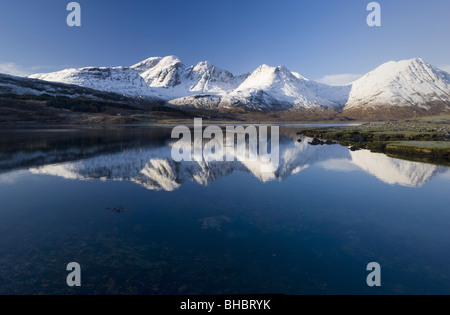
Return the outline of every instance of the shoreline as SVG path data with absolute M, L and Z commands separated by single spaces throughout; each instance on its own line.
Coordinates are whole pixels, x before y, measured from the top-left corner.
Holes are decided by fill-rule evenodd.
M 288 128 L 297 129 L 297 134 L 302 134 L 317 140 L 314 142 L 320 144 L 321 140 L 336 142 L 353 150 L 366 149 L 376 153 L 382 153 L 392 157 L 407 160 L 450 166 L 450 114 L 438 115 L 440 116 L 420 117 L 413 120 L 395 121 L 379 121 L 375 122 L 328 120 L 306 121 L 280 120 L 266 119 L 243 120 L 216 118 L 202 118 L 202 123 L 204 127 L 212 125 L 222 127 L 231 126 L 245 126 L 249 125 L 268 126 L 276 125 L 282 128 Z M 164 118 L 149 120 L 142 120 L 138 122 L 133 119 L 133 123 L 127 122 L 130 117 L 121 117 L 109 116 L 113 121 L 98 123 L 96 119 L 106 117 L 102 115 L 88 116 L 81 114 L 76 121 L 52 122 L 30 122 L 24 123 L 14 122 L 0 123 L 0 132 L 12 131 L 21 132 L 45 131 L 52 132 L 66 132 L 70 130 L 105 130 L 119 128 L 119 129 L 170 128 L 182 125 L 190 128 L 194 127 L 194 118 Z
M 363 124 L 359 126 L 351 127 L 339 127 L 317 128 L 299 132 L 315 139 L 335 141 L 344 146 L 348 146 L 353 151 L 364 149 L 370 150 L 372 152 L 385 154 L 391 157 L 421 162 L 450 166 L 450 122 L 444 115 L 441 120 L 436 121 L 436 117 L 429 117 L 433 119 L 422 118 L 415 121 L 373 123 Z

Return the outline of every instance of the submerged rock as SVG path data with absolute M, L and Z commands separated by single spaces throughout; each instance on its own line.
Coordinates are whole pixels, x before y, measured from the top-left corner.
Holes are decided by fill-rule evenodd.
M 202 229 L 213 229 L 219 231 L 221 231 L 223 223 L 228 223 L 232 222 L 232 219 L 223 215 L 221 216 L 208 217 L 200 219 L 199 222 L 202 222 Z
M 315 138 L 310 142 L 308 143 L 311 145 L 321 145 L 323 144 L 322 141 L 318 140 L 320 139 Z

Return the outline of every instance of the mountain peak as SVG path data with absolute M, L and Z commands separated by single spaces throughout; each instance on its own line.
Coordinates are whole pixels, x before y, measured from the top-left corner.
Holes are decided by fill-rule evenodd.
M 133 68 L 138 68 L 145 67 L 147 68 L 152 67 L 161 61 L 162 57 L 150 57 L 130 67 Z
M 168 55 L 170 56 L 163 57 L 161 60 L 161 62 L 172 63 L 177 63 L 182 61 L 176 56 L 174 55 Z
M 206 61 L 202 61 L 191 67 L 191 68 L 194 72 L 201 73 L 211 73 L 215 71 L 223 71 L 221 70 L 220 70 L 211 63 L 212 62 Z
M 306 85 L 307 80 L 301 80 L 302 76 L 293 74 L 290 70 L 283 66 L 272 67 L 265 64 L 256 69 L 233 93 L 233 96 L 238 96 L 246 98 L 252 103 L 262 107 L 287 108 L 293 107 L 300 108 L 310 108 L 318 106 L 329 107 L 337 107 L 338 104 L 333 100 L 328 99 L 324 96 L 317 95 L 311 87 Z
M 209 61 L 202 61 L 196 64 L 195 68 L 199 67 L 204 68 L 211 68 L 215 66 Z
M 435 70 L 436 68 L 427 63 L 421 58 L 415 58 L 411 59 L 396 61 L 390 61 L 383 64 L 367 74 L 370 75 L 374 73 L 379 72 L 385 75 L 392 75 L 404 71 L 416 71 L 425 68 Z
M 425 62 L 424 59 L 420 58 L 413 58 L 409 60 L 410 63 L 419 64 L 427 65 L 429 64 Z
M 388 62 L 378 67 L 353 83 L 352 88 L 346 108 L 384 106 L 417 106 L 428 110 L 433 103 L 447 104 L 450 99 L 450 82 L 446 73 L 427 63 L 421 57 L 397 62 L 393 61 Z
M 131 67 L 132 69 L 136 70 L 150 87 L 173 87 L 179 85 L 181 82 L 181 77 L 185 70 L 185 67 L 179 58 L 171 55 L 172 56 L 160 57 L 155 57 L 149 58 Z
M 273 67 L 265 64 L 259 66 L 254 72 L 250 74 L 250 77 L 262 77 L 266 76 L 268 79 L 268 77 L 272 77 L 274 78 L 280 75 L 290 76 L 296 78 L 291 71 L 289 71 L 286 67 L 282 66 Z
M 181 61 L 178 57 L 171 55 L 170 56 L 162 57 L 151 57 L 144 60 L 130 67 L 142 73 L 154 67 L 159 64 L 162 66 L 174 65 L 180 63 L 181 63 Z

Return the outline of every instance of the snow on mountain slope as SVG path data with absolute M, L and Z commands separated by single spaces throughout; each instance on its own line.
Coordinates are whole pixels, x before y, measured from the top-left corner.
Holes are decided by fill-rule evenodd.
M 251 73 L 236 77 L 227 72 L 219 72 L 214 75 L 212 71 L 202 71 L 203 79 L 193 81 L 199 84 L 196 88 L 190 87 L 190 92 L 199 92 L 194 95 L 180 97 L 170 101 L 171 105 L 190 106 L 205 108 L 243 106 L 248 108 L 265 109 L 313 108 L 320 107 L 342 108 L 347 101 L 350 87 L 334 87 L 310 81 L 298 73 L 294 73 L 282 66 L 274 67 L 263 65 Z M 193 68 L 193 73 L 199 68 L 217 70 L 210 64 L 202 63 Z M 221 82 L 219 89 L 217 86 L 205 88 L 204 82 Z
M 200 62 L 195 66 L 187 68 L 176 56 L 168 56 L 163 58 L 159 57 L 150 58 L 131 67 L 140 74 L 150 87 L 157 88 L 158 93 L 168 100 L 192 95 L 203 94 L 224 94 L 231 91 L 239 85 L 244 78 L 240 76 L 236 77 L 230 72 L 220 69 L 216 67 L 208 61 Z
M 171 88 L 181 84 L 181 80 L 184 74 L 186 69 L 184 65 L 177 57 L 173 56 L 168 56 L 163 58 L 157 57 L 150 58 L 130 67 L 136 70 L 142 77 L 149 86 L 154 87 L 158 87 Z
M 348 102 L 344 108 L 349 109 L 363 107 L 386 106 L 392 105 L 403 106 L 416 106 L 424 108 L 429 108 L 431 102 L 442 102 L 450 104 L 450 75 L 447 73 L 438 69 L 419 58 L 415 59 L 407 60 L 396 62 L 388 62 L 368 73 L 358 80 L 353 83 Z
M 180 105 L 196 105 L 200 107 L 216 107 L 220 104 L 232 106 L 236 105 L 280 109 L 295 107 L 310 108 L 315 106 L 336 107 L 343 105 L 342 97 L 339 88 L 320 85 L 306 79 L 298 73 L 293 73 L 284 67 L 270 67 L 265 65 L 260 67 L 252 73 L 236 76 L 229 72 L 218 68 L 206 61 L 187 68 L 177 57 L 173 56 L 165 57 L 152 57 L 130 67 L 69 69 L 47 74 L 36 74 L 29 77 L 47 81 L 67 83 L 109 92 L 120 93 L 135 96 L 152 96 L 161 98 L 169 101 L 174 100 L 173 104 Z M 324 92 L 325 97 L 315 92 Z
M 57 72 L 45 74 L 35 74 L 30 76 L 30 78 L 53 82 L 57 82 L 76 85 L 97 90 L 133 96 L 153 96 L 155 94 L 135 69 L 121 67 L 107 68 L 86 67 L 88 68 L 74 69 L 68 69 Z
M 9 93 L 20 95 L 40 95 L 45 94 L 56 95 L 71 96 L 74 94 L 72 91 L 68 91 L 68 87 L 61 84 L 52 83 L 44 81 L 37 80 L 14 76 L 4 74 L 0 74 L 0 94 L 11 94 Z
M 297 72 L 291 72 L 297 79 L 306 80 L 304 81 L 308 81 L 310 80 L 306 78 L 299 73 Z
M 271 109 L 305 108 L 324 107 L 341 107 L 346 103 L 349 88 L 330 87 L 313 82 L 306 79 L 298 73 L 293 73 L 283 66 L 273 67 L 263 65 L 258 68 L 252 73 L 242 77 L 243 81 L 236 89 L 229 93 L 203 97 L 197 96 L 186 97 L 174 100 L 171 103 L 175 105 L 193 105 L 199 107 L 219 107 L 242 106 L 258 108 Z M 323 93 L 324 97 L 320 94 L 315 93 L 315 91 Z
M 316 94 L 306 86 L 305 81 L 300 75 L 296 76 L 286 68 L 282 66 L 274 67 L 263 65 L 257 69 L 236 89 L 229 95 L 238 98 L 243 99 L 250 103 L 255 103 L 264 107 L 282 107 L 289 108 L 293 106 L 298 107 L 310 108 L 319 105 L 327 107 L 336 107 L 338 104 Z
M 340 107 L 344 107 L 348 101 L 350 92 L 352 87 L 350 84 L 345 86 L 332 86 L 320 83 L 306 79 L 304 79 L 304 84 L 313 92 L 317 95 L 319 95 L 324 98 L 336 104 Z
M 81 97 L 90 99 L 126 103 L 131 103 L 136 104 L 136 102 L 140 100 L 128 95 L 121 95 L 116 93 L 106 92 L 77 85 L 55 82 L 46 81 L 37 79 L 0 74 L 0 94 L 33 95 L 44 95 L 60 96 L 72 98 L 76 98 Z M 156 99 L 152 98 L 148 98 L 149 101 L 159 101 Z
M 240 82 L 235 78 L 233 74 L 227 71 L 219 69 L 210 63 L 209 61 L 199 63 L 194 67 L 188 69 L 187 77 L 188 81 L 192 82 L 190 89 L 191 92 L 208 93 L 225 93 L 233 90 Z
M 330 86 L 309 80 L 298 73 L 289 70 L 282 66 L 274 67 L 263 65 L 251 73 L 237 76 L 228 71 L 219 69 L 209 62 L 201 62 L 194 66 L 187 67 L 175 56 L 149 58 L 131 67 L 70 69 L 48 74 L 36 74 L 29 77 L 42 80 L 72 84 L 102 91 L 118 93 L 123 95 L 153 97 L 165 100 L 174 105 L 207 108 L 230 107 L 235 106 L 268 110 L 332 108 L 339 112 L 342 108 L 349 113 L 356 112 L 356 116 L 366 117 L 368 113 L 363 111 L 368 109 L 389 107 L 391 112 L 386 111 L 387 115 L 411 115 L 416 109 L 426 111 L 433 109 L 435 113 L 450 109 L 450 75 L 426 63 L 421 59 L 414 59 L 397 62 L 389 62 L 380 66 L 353 83 L 345 86 Z M 409 108 L 408 112 L 400 111 L 398 106 Z
M 291 72 L 294 76 L 303 82 L 307 88 L 308 88 L 314 93 L 336 104 L 341 107 L 342 107 L 347 103 L 351 89 L 351 84 L 343 86 L 334 86 L 328 85 L 307 79 L 307 78 L 296 72 Z

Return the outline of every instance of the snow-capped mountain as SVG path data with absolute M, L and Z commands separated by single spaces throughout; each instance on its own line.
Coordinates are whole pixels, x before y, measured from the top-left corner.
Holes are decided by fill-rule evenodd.
M 220 69 L 216 67 L 208 61 L 200 62 L 196 66 L 186 67 L 176 56 L 168 56 L 163 58 L 159 57 L 150 58 L 130 67 L 138 72 L 150 87 L 155 88 L 160 97 L 167 100 L 193 95 L 214 94 L 225 94 L 230 92 L 243 81 L 240 76 L 236 77 L 230 72 Z
M 71 84 L 107 92 L 118 93 L 133 96 L 151 96 L 155 94 L 136 70 L 130 68 L 122 67 L 107 68 L 105 67 L 98 68 L 94 67 L 86 67 L 88 68 L 74 69 L 68 69 L 57 72 L 45 74 L 35 74 L 30 76 L 30 78 L 53 82 Z
M 160 57 L 155 57 L 147 59 L 131 67 L 137 71 L 149 86 L 155 87 L 172 88 L 177 86 L 181 84 L 182 78 L 186 69 L 183 63 L 179 59 L 174 56 L 170 56 L 162 58 Z
M 399 108 L 407 108 L 412 110 L 436 112 L 450 110 L 450 75 L 442 71 L 420 59 L 405 60 L 397 62 L 387 62 L 351 84 L 344 86 L 330 86 L 309 80 L 300 74 L 289 70 L 283 66 L 273 67 L 265 65 L 259 67 L 251 73 L 240 75 L 235 75 L 228 71 L 220 69 L 207 61 L 201 62 L 194 66 L 186 67 L 175 55 L 165 57 L 152 57 L 130 67 L 69 69 L 53 73 L 32 75 L 31 77 L 47 81 L 68 83 L 103 91 L 133 96 L 155 97 L 166 101 L 171 105 L 198 107 L 202 108 L 239 107 L 274 110 L 328 108 L 341 112 L 355 114 L 374 109 Z
M 135 105 L 141 101 L 139 98 L 133 97 L 127 94 L 117 94 L 116 91 L 111 92 L 80 86 L 82 85 L 74 84 L 62 83 L 58 81 L 54 81 L 54 82 L 15 76 L 0 74 L 0 96 L 3 94 L 30 95 L 38 96 L 42 95 L 63 96 L 61 97 L 77 98 L 82 97 L 86 99 L 101 100 L 106 101 L 126 103 Z M 154 100 L 155 104 L 158 100 L 149 96 L 144 103 L 150 103 Z
M 353 83 L 345 109 L 365 109 L 379 107 L 388 107 L 392 106 L 411 107 L 411 106 L 424 109 L 428 109 L 435 104 L 450 105 L 450 75 L 425 62 L 423 59 L 417 58 L 418 59 L 405 60 L 397 62 L 388 62 L 368 73 Z
M 238 83 L 233 74 L 230 72 L 223 70 L 217 68 L 209 62 L 205 61 L 199 63 L 194 67 L 189 68 L 187 72 L 187 76 L 188 82 L 194 83 L 192 84 L 189 91 L 202 94 L 205 93 L 224 93 L 231 91 Z
M 222 107 L 243 106 L 251 108 L 273 109 L 278 110 L 295 108 L 308 109 L 316 107 L 337 108 L 343 107 L 348 97 L 349 88 L 345 87 L 336 87 L 328 86 L 315 82 L 309 80 L 297 73 L 292 72 L 283 66 L 273 67 L 266 65 L 262 65 L 250 74 L 244 75 L 233 79 L 234 87 L 233 91 L 220 91 L 215 95 L 209 95 L 202 97 L 197 95 L 175 99 L 169 103 L 175 105 L 186 105 L 198 107 Z M 233 88 L 233 83 L 228 86 Z
M 327 86 L 316 82 L 310 81 L 298 73 L 294 73 L 282 66 L 272 67 L 265 65 L 259 67 L 254 72 L 240 75 L 235 75 L 228 71 L 220 69 L 207 61 L 200 62 L 194 66 L 187 67 L 175 56 L 149 58 L 130 67 L 68 69 L 57 72 L 45 74 L 36 74 L 29 77 L 47 81 L 79 85 L 104 91 L 136 96 L 156 97 L 168 101 L 173 105 L 204 107 L 241 106 L 271 109 L 308 108 L 316 106 L 337 108 L 343 107 L 348 96 L 348 88 Z
M 319 105 L 327 107 L 334 107 L 339 105 L 322 96 L 315 93 L 305 84 L 308 81 L 300 75 L 297 76 L 283 66 L 273 67 L 262 65 L 257 69 L 236 89 L 230 95 L 234 97 L 245 100 L 249 103 L 258 104 L 272 108 L 283 108 L 297 107 L 310 108 Z

